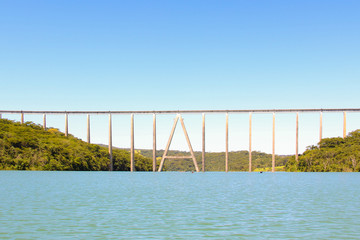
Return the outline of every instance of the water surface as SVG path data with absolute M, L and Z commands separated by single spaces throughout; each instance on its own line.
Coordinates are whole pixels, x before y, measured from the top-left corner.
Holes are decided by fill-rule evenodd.
M 0 171 L 0 239 L 9 239 L 133 239 L 283 239 L 300 238 L 323 239 L 358 239 L 360 235 L 360 173 L 219 173 L 215 172 L 199 173 L 188 173 L 166 172 L 159 173 L 101 172 L 62 172 L 20 171 Z

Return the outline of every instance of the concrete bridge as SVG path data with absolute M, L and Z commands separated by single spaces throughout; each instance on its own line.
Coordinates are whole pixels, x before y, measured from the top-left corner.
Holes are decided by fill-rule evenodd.
M 188 158 L 193 160 L 194 165 L 196 172 L 200 171 L 197 164 L 190 140 L 188 136 L 182 116 L 182 114 L 202 114 L 202 171 L 205 172 L 205 118 L 206 114 L 226 114 L 225 143 L 225 171 L 228 172 L 228 138 L 229 134 L 228 127 L 229 113 L 234 114 L 249 114 L 249 172 L 251 172 L 252 166 L 252 117 L 253 113 L 267 113 L 272 114 L 273 118 L 272 127 L 272 172 L 275 172 L 275 119 L 276 113 L 295 113 L 296 128 L 295 157 L 298 161 L 298 148 L 299 126 L 299 113 L 310 112 L 318 112 L 319 114 L 320 127 L 319 132 L 319 140 L 322 140 L 322 118 L 323 112 L 343 112 L 343 137 L 346 138 L 346 116 L 347 112 L 360 112 L 360 108 L 344 108 L 342 109 L 274 109 L 252 110 L 178 110 L 156 111 L 32 111 L 10 110 L 0 110 L 0 119 L 3 114 L 20 114 L 21 123 L 24 123 L 24 114 L 32 114 L 43 115 L 43 128 L 46 129 L 46 115 L 61 114 L 65 116 L 65 135 L 68 136 L 68 115 L 87 115 L 87 142 L 90 143 L 90 116 L 93 115 L 105 114 L 109 116 L 109 158 L 110 162 L 109 169 L 111 171 L 113 170 L 112 147 L 112 115 L 122 114 L 123 115 L 131 115 L 131 136 L 130 151 L 131 155 L 130 159 L 131 165 L 130 169 L 134 172 L 134 115 L 139 114 L 153 114 L 153 171 L 162 171 L 163 166 L 166 159 L 181 159 Z M 156 169 L 156 116 L 162 114 L 176 114 L 176 116 L 167 144 L 158 169 Z M 191 154 L 187 156 L 169 156 L 167 155 L 175 130 L 179 119 Z

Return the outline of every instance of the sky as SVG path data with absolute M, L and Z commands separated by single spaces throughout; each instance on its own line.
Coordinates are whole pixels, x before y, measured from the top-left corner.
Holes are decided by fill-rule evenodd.
M 358 91 L 360 84 L 360 2 L 348 0 L 290 1 L 281 0 L 267 1 L 101 1 L 40 1 L 0 0 L 0 110 L 151 110 L 324 108 L 357 108 L 360 98 Z M 295 114 L 278 114 L 276 120 L 276 149 L 279 154 L 293 154 L 295 146 Z M 253 116 L 253 149 L 271 153 L 272 115 L 258 114 Z M 230 151 L 248 149 L 248 114 L 231 114 L 229 122 L 230 138 Z M 207 151 L 224 151 L 225 115 L 207 115 L 206 122 Z M 317 144 L 319 137 L 319 114 L 300 114 L 300 151 L 305 150 L 306 146 Z M 139 148 L 152 148 L 152 116 L 135 116 L 135 146 Z M 128 148 L 130 116 L 114 116 L 114 145 Z M 184 119 L 195 150 L 201 150 L 201 115 L 185 115 Z M 342 113 L 332 114 L 324 114 L 324 137 L 342 136 Z M 107 143 L 107 116 L 92 116 L 92 142 Z M 164 149 L 170 132 L 174 116 L 158 116 L 158 149 Z M 77 137 L 86 139 L 86 116 L 70 116 L 69 131 Z M 48 116 L 48 125 L 64 130 L 64 116 Z M 359 128 L 360 114 L 348 114 L 348 131 Z M 188 149 L 179 128 L 173 144 L 174 149 Z M 25 116 L 27 121 L 42 122 L 42 116 Z M 4 118 L 19 120 L 19 116 L 3 114 Z

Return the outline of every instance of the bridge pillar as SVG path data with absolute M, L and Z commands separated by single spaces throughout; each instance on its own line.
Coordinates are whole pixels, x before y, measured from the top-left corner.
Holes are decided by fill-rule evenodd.
M 165 150 L 163 154 L 163 156 L 158 169 L 158 172 L 161 172 L 162 170 L 163 165 L 169 148 L 174 134 L 177 123 L 180 115 L 178 114 L 174 120 L 174 123 L 171 131 L 170 136 L 167 143 Z
M 131 157 L 130 161 L 131 159 L 131 164 L 130 169 L 132 173 L 135 170 L 134 165 L 134 114 L 131 114 Z
M 153 172 L 157 171 L 156 170 L 156 114 L 153 114 Z
M 346 113 L 344 110 L 343 115 L 343 138 L 347 137 L 346 136 Z
M 43 129 L 46 130 L 46 114 L 43 114 Z
M 199 170 L 195 156 L 193 150 L 188 134 L 186 130 L 184 122 L 182 117 L 180 116 L 179 118 L 182 126 L 185 137 L 191 154 L 191 159 L 192 157 L 194 165 L 197 173 L 198 171 L 199 173 Z
M 296 116 L 296 150 L 295 159 L 297 163 L 298 161 L 298 145 L 299 129 L 299 121 L 298 123 L 299 118 L 299 114 L 297 111 Z
M 87 118 L 87 143 L 90 143 L 90 116 L 88 113 Z
M 226 149 L 225 164 L 225 171 L 228 172 L 228 113 L 226 113 Z
M 2 114 L 0 112 L 0 119 L 2 119 Z
M 68 136 L 68 115 L 66 112 L 65 117 L 65 136 Z
M 161 160 L 160 165 L 158 169 L 158 172 L 161 172 L 165 161 L 165 159 L 170 159 L 179 158 L 183 159 L 184 158 L 191 158 L 193 161 L 195 168 L 196 172 L 199 172 L 199 170 L 195 156 L 194 152 L 193 151 L 189 137 L 186 130 L 184 122 L 180 114 L 177 114 L 176 118 L 174 120 L 173 128 L 172 128 L 168 142 Z M 179 119 L 181 123 L 184 134 L 191 154 L 191 156 L 167 156 L 168 151 L 174 134 L 177 123 Z
M 252 114 L 250 111 L 249 116 L 249 172 L 252 172 Z
M 109 147 L 108 145 L 109 151 L 109 156 L 110 162 L 109 171 L 113 171 L 113 164 L 112 147 L 112 118 L 110 113 L 109 115 Z
M 323 112 L 320 112 L 320 131 L 319 136 L 320 134 L 319 139 L 320 142 L 322 139 L 322 126 Z
M 202 172 L 205 172 L 205 115 L 203 112 L 202 117 Z
M 21 113 L 21 124 L 24 124 L 24 113 Z
M 272 172 L 275 172 L 275 113 L 273 113 L 273 126 L 272 141 Z

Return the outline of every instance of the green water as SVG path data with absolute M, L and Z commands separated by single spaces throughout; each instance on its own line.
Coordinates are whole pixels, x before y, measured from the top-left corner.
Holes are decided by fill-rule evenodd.
M 0 171 L 0 239 L 208 239 L 292 239 L 296 238 L 319 239 L 360 239 L 360 173 L 196 173 L 177 173 L 173 172 L 153 173 L 103 172 L 44 172 Z

